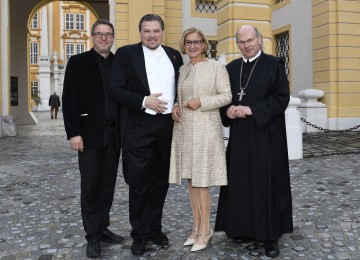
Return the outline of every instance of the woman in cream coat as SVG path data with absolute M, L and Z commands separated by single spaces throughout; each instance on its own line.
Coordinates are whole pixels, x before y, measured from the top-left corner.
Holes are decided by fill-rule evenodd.
M 203 33 L 194 27 L 183 32 L 180 43 L 180 51 L 189 56 L 190 62 L 181 67 L 178 83 L 177 103 L 173 107 L 172 116 L 175 122 L 173 133 L 169 182 L 179 184 L 183 178 L 188 180 L 189 195 L 194 219 L 192 231 L 184 245 L 192 245 L 191 251 L 198 251 L 206 248 L 212 236 L 213 232 L 209 225 L 209 221 L 211 206 L 211 198 L 208 187 L 215 185 L 227 185 L 227 179 L 225 155 L 225 148 L 223 138 L 223 130 L 219 112 L 219 108 L 231 103 L 232 97 L 228 74 L 225 66 L 218 62 L 204 57 L 208 47 L 208 43 Z

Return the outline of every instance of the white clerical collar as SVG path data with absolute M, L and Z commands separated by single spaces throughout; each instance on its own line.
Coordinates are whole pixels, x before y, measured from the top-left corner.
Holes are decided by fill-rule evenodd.
M 244 62 L 247 63 L 248 61 L 251 62 L 261 55 L 261 50 L 259 50 L 259 52 L 253 57 L 249 59 L 246 59 L 243 57 Z
M 161 45 L 159 46 L 155 49 L 151 49 L 147 47 L 144 45 L 142 45 L 142 46 L 144 53 L 145 53 L 151 56 L 155 56 L 159 57 L 163 55 L 165 52 Z

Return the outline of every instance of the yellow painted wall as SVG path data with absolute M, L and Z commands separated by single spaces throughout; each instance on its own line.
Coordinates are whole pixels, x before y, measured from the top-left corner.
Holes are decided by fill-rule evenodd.
M 360 35 L 359 24 L 354 21 L 360 21 L 360 1 L 342 0 L 336 1 L 312 0 L 313 30 L 313 70 L 314 88 L 323 90 L 326 93 L 322 101 L 327 105 L 329 118 L 360 117 L 360 49 L 359 47 Z
M 220 0 L 216 2 L 218 10 L 217 21 L 218 27 L 217 31 L 218 39 L 218 53 L 225 53 L 228 62 L 240 56 L 240 51 L 235 41 L 235 31 L 243 25 L 250 24 L 258 27 L 263 36 L 263 45 L 265 52 L 272 53 L 272 43 L 271 20 L 271 0 L 255 0 L 251 1 L 235 0 Z
M 115 9 L 116 15 L 116 40 L 115 42 L 116 48 L 129 44 L 140 42 L 140 37 L 138 27 L 141 17 L 149 13 L 154 13 L 160 15 L 164 21 L 165 25 L 165 31 L 164 44 L 178 49 L 178 44 L 182 31 L 182 0 L 149 0 L 145 1 L 141 0 L 116 0 L 116 5 Z M 130 12 L 132 16 L 129 16 Z

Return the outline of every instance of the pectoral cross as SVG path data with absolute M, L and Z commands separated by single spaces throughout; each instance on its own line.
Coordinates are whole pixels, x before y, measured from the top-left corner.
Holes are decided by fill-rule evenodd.
M 240 93 L 236 93 L 239 95 L 239 101 L 241 101 L 243 96 L 247 94 L 245 93 L 243 88 L 239 89 L 242 91 Z

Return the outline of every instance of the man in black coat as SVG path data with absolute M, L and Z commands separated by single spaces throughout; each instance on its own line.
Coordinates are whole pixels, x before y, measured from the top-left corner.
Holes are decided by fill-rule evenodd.
M 58 96 L 56 91 L 54 91 L 53 95 L 50 96 L 49 101 L 50 111 L 51 115 L 51 119 L 53 119 L 54 117 L 54 113 L 55 111 L 55 119 L 57 119 L 57 115 L 59 110 L 60 105 L 61 105 L 59 96 Z
M 173 124 L 171 113 L 175 98 L 176 86 L 180 67 L 183 63 L 180 53 L 174 49 L 161 45 L 163 39 L 164 23 L 160 16 L 152 14 L 144 15 L 139 24 L 141 43 L 125 46 L 118 49 L 115 55 L 112 70 L 110 84 L 110 97 L 121 105 L 121 137 L 123 152 L 123 169 L 125 180 L 129 185 L 129 205 L 130 223 L 132 227 L 131 235 L 133 239 L 131 250 L 134 255 L 142 255 L 146 250 L 147 238 L 162 246 L 168 246 L 168 238 L 162 231 L 161 221 L 163 208 L 169 184 L 168 180 L 170 160 L 170 152 Z
M 277 257 L 279 253 L 278 240 L 282 235 L 293 231 L 291 191 L 288 156 L 285 117 L 284 113 L 290 100 L 289 86 L 283 62 L 277 58 L 262 52 L 262 36 L 256 27 L 249 25 L 244 25 L 236 32 L 236 42 L 243 56 L 227 64 L 233 96 L 232 103 L 221 110 L 223 115 L 223 124 L 230 127 L 230 134 L 227 151 L 228 186 L 221 186 L 215 227 L 215 231 L 224 231 L 229 237 L 233 237 L 235 241 L 242 240 L 264 241 L 265 254 L 269 257 Z
M 91 33 L 94 47 L 89 51 L 71 57 L 68 61 L 65 74 L 62 100 L 63 106 L 63 115 L 67 137 L 70 142 L 71 148 L 78 151 L 79 166 L 81 177 L 81 210 L 84 228 L 88 243 L 86 251 L 88 257 L 98 257 L 101 253 L 100 242 L 119 243 L 123 241 L 123 237 L 115 234 L 108 229 L 110 222 L 109 212 L 112 206 L 120 153 L 120 144 L 117 139 L 116 128 L 119 124 L 120 111 L 115 103 L 109 99 L 108 90 L 108 80 L 111 68 L 113 55 L 110 50 L 114 41 L 114 26 L 106 20 L 100 19 L 94 23 Z

